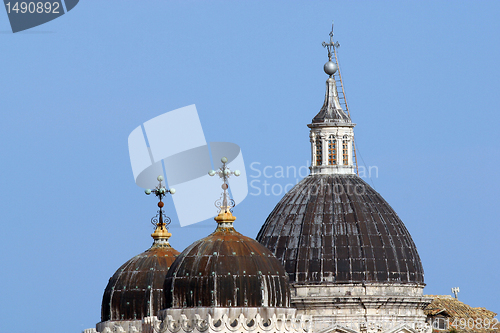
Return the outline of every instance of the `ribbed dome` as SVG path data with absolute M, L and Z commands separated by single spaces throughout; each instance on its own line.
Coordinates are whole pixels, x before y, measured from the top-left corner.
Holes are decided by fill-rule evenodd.
M 154 246 L 150 249 L 134 257 L 121 266 L 110 279 L 103 296 L 101 312 L 101 321 L 116 320 L 127 320 L 142 319 L 143 317 L 156 315 L 158 311 L 162 310 L 163 298 L 163 285 L 168 269 L 174 261 L 179 252 L 169 246 Z
M 271 250 L 284 266 L 290 278 L 290 282 L 299 284 L 322 283 L 378 282 L 387 283 L 424 283 L 424 277 L 422 265 L 415 245 L 409 233 L 396 213 L 378 193 L 359 177 L 355 175 L 313 175 L 305 178 L 284 196 L 267 219 L 256 239 Z
M 164 288 L 165 292 L 166 308 L 201 307 L 290 307 L 290 293 L 287 274 L 272 253 L 258 242 L 235 231 L 231 222 L 231 227 L 219 227 L 211 235 L 196 242 L 183 251 L 172 265 L 165 280 Z

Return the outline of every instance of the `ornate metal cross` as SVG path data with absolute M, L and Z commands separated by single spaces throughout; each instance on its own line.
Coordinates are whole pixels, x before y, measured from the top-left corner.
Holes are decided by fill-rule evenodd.
M 170 225 L 171 219 L 165 215 L 162 209 L 165 206 L 162 200 L 166 193 L 175 194 L 175 188 L 167 189 L 162 183 L 164 179 L 160 174 L 157 178 L 159 184 L 153 190 L 149 189 L 145 190 L 146 195 L 150 195 L 152 193 L 157 196 L 159 200 L 158 204 L 159 210 L 156 216 L 151 219 L 151 223 L 156 226 L 161 225 L 166 226 Z
M 225 164 L 229 161 L 225 156 L 220 160 L 223 164 L 217 171 L 211 170 L 207 173 L 211 176 L 217 175 L 221 178 L 223 182 L 222 187 L 223 191 L 221 199 L 219 199 L 215 202 L 215 206 L 220 209 L 221 213 L 223 209 L 226 212 L 236 205 L 235 204 L 234 200 L 229 198 L 228 190 L 228 180 L 231 175 L 240 176 L 240 170 L 231 171 Z
M 341 46 L 340 45 L 339 42 L 333 42 L 333 38 L 334 34 L 333 32 L 334 28 L 334 25 L 332 21 L 332 29 L 330 33 L 329 32 L 330 39 L 329 43 L 323 42 L 322 41 L 322 46 L 326 48 L 327 48 L 328 52 L 329 61 L 331 61 L 332 60 L 333 48 L 337 48 Z

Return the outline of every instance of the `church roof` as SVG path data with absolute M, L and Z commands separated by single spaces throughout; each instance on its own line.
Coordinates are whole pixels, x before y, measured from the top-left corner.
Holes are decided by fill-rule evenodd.
M 158 311 L 162 310 L 163 298 L 163 286 L 167 272 L 177 256 L 180 253 L 171 247 L 157 247 L 153 245 L 153 247 L 129 260 L 120 267 L 110 279 L 105 289 L 102 302 L 101 313 L 101 321 L 114 320 L 128 320 L 141 319 L 147 316 L 152 316 L 157 315 Z
M 220 226 L 212 234 L 207 237 L 195 242 L 182 252 L 173 264 L 166 277 L 164 288 L 165 292 L 166 308 L 205 307 L 290 307 L 290 293 L 287 275 L 279 262 L 269 250 L 256 241 L 237 232 L 231 225 L 235 218 L 228 211 L 220 213 L 216 219 Z
M 433 301 L 425 308 L 424 313 L 428 316 L 432 317 L 437 316 L 441 316 L 448 317 L 449 325 L 450 323 L 449 329 L 454 328 L 458 332 L 472 332 L 476 333 L 487 332 L 500 332 L 500 323 L 492 320 L 498 314 L 481 307 L 472 307 L 449 295 L 428 295 L 428 297 L 432 297 Z M 496 330 L 484 329 L 485 319 L 489 319 L 489 328 L 496 327 Z M 466 320 L 465 325 L 463 325 L 463 319 L 461 324 L 460 322 L 461 317 Z M 475 321 L 472 325 L 471 322 L 466 322 L 471 318 Z M 471 327 L 466 327 L 469 323 Z M 481 327 L 477 326 L 479 322 Z
M 423 284 L 424 280 L 423 268 L 415 245 L 408 231 L 399 217 L 381 195 L 356 175 L 310 175 L 304 179 L 285 195 L 268 217 L 257 236 L 257 240 L 271 250 L 284 266 L 292 283 L 301 284 L 332 283 L 412 283 Z

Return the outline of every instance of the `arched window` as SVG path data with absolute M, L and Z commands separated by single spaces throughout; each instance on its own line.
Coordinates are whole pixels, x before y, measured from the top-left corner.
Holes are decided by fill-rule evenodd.
M 348 141 L 346 136 L 344 136 L 343 141 L 343 163 L 344 165 L 348 165 Z
M 335 165 L 337 164 L 336 145 L 336 140 L 334 136 L 332 134 L 329 138 L 328 143 L 328 164 L 331 165 Z
M 317 136 L 316 139 L 316 165 L 322 165 L 322 141 L 320 136 Z

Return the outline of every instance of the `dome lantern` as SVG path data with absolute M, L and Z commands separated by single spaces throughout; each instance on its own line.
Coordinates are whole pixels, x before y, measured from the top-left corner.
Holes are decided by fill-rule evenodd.
M 311 174 L 354 174 L 357 170 L 357 165 L 354 141 L 354 133 L 353 129 L 355 125 L 351 120 L 347 106 L 336 53 L 336 49 L 341 45 L 333 40 L 333 23 L 330 35 L 330 40 L 328 43 L 324 42 L 322 44 L 328 51 L 328 61 L 324 66 L 324 70 L 329 76 L 326 82 L 326 90 L 324 103 L 319 112 L 308 126 L 310 128 L 311 156 Z

